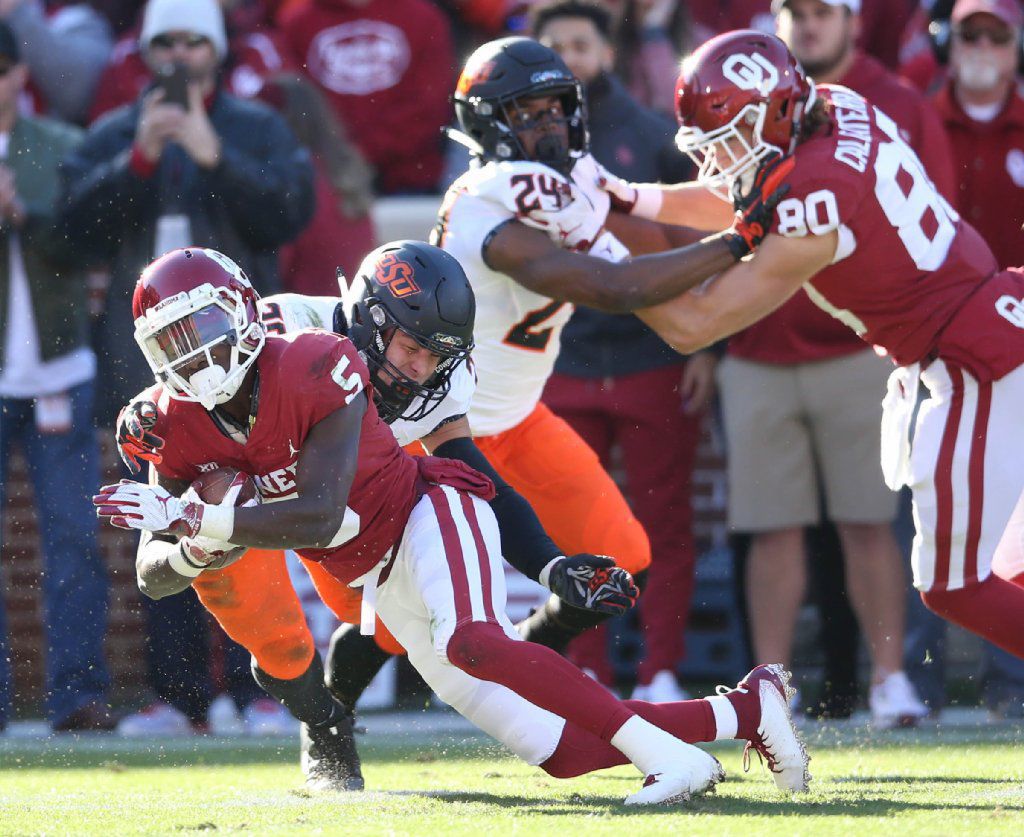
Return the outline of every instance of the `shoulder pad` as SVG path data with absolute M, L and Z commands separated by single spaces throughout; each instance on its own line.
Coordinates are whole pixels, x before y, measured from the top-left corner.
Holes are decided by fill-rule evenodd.
M 491 162 L 464 175 L 458 183 L 467 194 L 497 205 L 514 215 L 521 215 L 531 207 L 552 210 L 559 208 L 570 188 L 570 181 L 562 175 L 544 164 L 532 161 L 506 161 L 502 162 Z

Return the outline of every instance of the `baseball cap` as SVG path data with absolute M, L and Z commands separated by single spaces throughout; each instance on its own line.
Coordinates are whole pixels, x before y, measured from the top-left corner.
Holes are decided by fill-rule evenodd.
M 977 13 L 987 13 L 997 18 L 1010 27 L 1020 28 L 1024 22 L 1024 13 L 1018 0 L 957 0 L 951 13 L 950 21 L 954 25 Z
M 820 0 L 820 2 L 830 6 L 845 6 L 854 14 L 859 14 L 861 10 L 861 0 Z M 788 0 L 772 0 L 771 9 L 772 14 L 778 15 L 785 6 Z

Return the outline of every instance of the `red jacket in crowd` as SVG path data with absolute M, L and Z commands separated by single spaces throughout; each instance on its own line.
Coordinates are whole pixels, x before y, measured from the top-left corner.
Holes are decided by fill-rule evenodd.
M 850 328 L 816 306 L 805 293 L 799 292 L 772 314 L 731 338 L 728 345 L 728 353 L 761 363 L 792 364 L 839 357 L 865 350 L 867 346 Z M 940 119 L 931 104 L 906 82 L 887 71 L 878 60 L 861 52 L 840 83 L 858 92 L 896 121 L 904 138 L 920 157 L 930 177 L 943 195 L 951 199 L 954 192 L 951 150 Z
M 345 0 L 314 0 L 285 10 L 280 23 L 286 42 L 308 75 L 322 88 L 362 153 L 376 167 L 381 192 L 390 193 L 436 191 L 444 162 L 441 130 L 450 120 L 449 96 L 454 85 L 454 56 L 448 22 L 442 12 L 428 0 L 372 0 L 364 6 L 351 5 Z
M 352 218 L 346 216 L 342 211 L 323 164 L 314 156 L 316 211 L 311 222 L 296 239 L 280 249 L 279 260 L 281 280 L 286 291 L 317 296 L 337 296 L 336 270 L 340 268 L 349 279 L 353 277 L 363 258 L 376 244 L 374 227 L 370 215 Z
M 1001 268 L 1024 265 L 1024 141 L 1024 94 L 1015 87 L 1002 112 L 990 122 L 979 122 L 970 118 L 955 100 L 950 84 L 946 84 L 933 100 L 951 141 L 955 175 L 958 184 L 953 194 L 955 207 L 967 221 L 977 228 L 994 252 Z
M 242 97 L 253 97 L 261 87 L 263 79 L 280 72 L 294 68 L 294 64 L 283 47 L 279 36 L 268 29 L 240 34 L 231 38 L 225 70 L 224 85 L 229 92 Z M 99 83 L 90 113 L 90 121 L 111 110 L 136 100 L 153 76 L 143 58 L 138 42 L 138 27 L 117 42 Z
M 861 32 L 857 43 L 860 48 L 878 58 L 887 66 L 894 69 L 898 66 L 901 36 L 916 4 L 913 0 L 861 0 Z M 731 29 L 752 28 L 771 33 L 775 33 L 775 19 L 771 12 L 771 0 L 689 0 L 686 4 L 700 40 Z

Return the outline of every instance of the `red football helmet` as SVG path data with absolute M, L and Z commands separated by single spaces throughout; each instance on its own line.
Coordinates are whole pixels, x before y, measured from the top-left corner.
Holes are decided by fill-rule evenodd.
M 258 295 L 239 266 L 224 254 L 211 249 L 195 247 L 170 251 L 151 263 L 141 274 L 133 294 L 133 314 L 135 318 L 135 337 L 158 381 L 164 384 L 170 396 L 178 400 L 199 402 L 207 410 L 227 401 L 238 391 L 246 373 L 265 344 L 265 333 L 257 311 Z M 210 351 L 221 343 L 230 348 L 230 355 L 219 363 Z
M 698 181 L 728 201 L 731 184 L 745 175 L 752 176 L 757 164 L 772 151 L 787 155 L 794 150 L 802 117 L 816 99 L 814 86 L 780 38 L 753 30 L 739 30 L 722 34 L 706 42 L 684 62 L 675 93 L 677 119 L 681 126 L 677 135 L 677 144 L 699 166 Z

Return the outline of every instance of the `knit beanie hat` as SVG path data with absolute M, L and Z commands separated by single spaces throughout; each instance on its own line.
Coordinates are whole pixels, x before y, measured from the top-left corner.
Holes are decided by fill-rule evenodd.
M 217 0 L 149 0 L 146 7 L 139 41 L 141 50 L 147 51 L 153 38 L 166 33 L 179 31 L 193 33 L 204 36 L 212 43 L 218 58 L 223 59 L 227 51 L 227 41 L 222 10 Z

